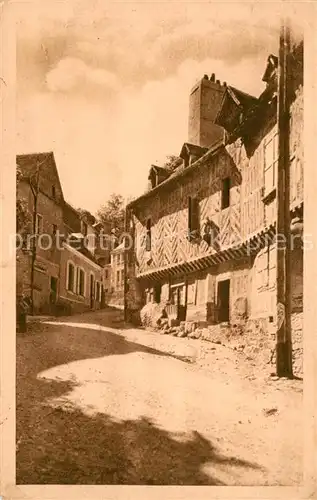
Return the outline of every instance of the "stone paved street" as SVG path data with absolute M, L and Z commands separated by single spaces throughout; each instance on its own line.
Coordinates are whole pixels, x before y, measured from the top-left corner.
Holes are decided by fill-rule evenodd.
M 257 372 L 256 368 L 241 362 L 240 354 L 223 346 L 191 339 L 184 339 L 123 327 L 121 311 L 109 310 L 59 320 L 56 324 L 33 324 L 27 335 L 17 337 L 17 483 L 94 484 L 281 485 L 298 485 L 301 480 L 301 413 L 302 381 L 271 380 Z

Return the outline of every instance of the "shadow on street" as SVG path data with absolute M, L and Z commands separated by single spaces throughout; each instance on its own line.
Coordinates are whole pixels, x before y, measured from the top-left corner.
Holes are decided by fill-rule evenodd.
M 66 407 L 52 408 L 48 403 L 48 399 L 61 397 L 71 392 L 76 384 L 72 381 L 45 380 L 36 378 L 39 373 L 49 368 L 79 360 L 128 353 L 137 351 L 166 356 L 165 354 L 138 344 L 128 342 L 122 337 L 113 333 L 55 325 L 41 325 L 42 332 L 19 338 L 17 344 L 17 484 L 89 484 L 218 485 L 225 484 L 217 478 L 216 469 L 234 470 L 243 468 L 260 469 L 257 465 L 232 457 L 223 457 L 212 443 L 195 430 L 190 434 L 177 436 L 156 425 L 144 416 L 135 420 L 115 420 L 103 412 L 88 417 L 77 407 Z M 202 469 L 207 464 L 213 468 L 212 476 Z

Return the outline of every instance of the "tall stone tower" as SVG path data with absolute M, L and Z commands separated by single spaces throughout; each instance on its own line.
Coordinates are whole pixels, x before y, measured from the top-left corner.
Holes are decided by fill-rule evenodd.
M 210 78 L 206 75 L 193 87 L 190 94 L 189 105 L 188 142 L 203 147 L 209 147 L 223 137 L 224 133 L 224 129 L 214 123 L 221 104 L 224 93 L 226 89 L 226 83 L 221 84 L 219 80 L 215 80 L 214 72 Z

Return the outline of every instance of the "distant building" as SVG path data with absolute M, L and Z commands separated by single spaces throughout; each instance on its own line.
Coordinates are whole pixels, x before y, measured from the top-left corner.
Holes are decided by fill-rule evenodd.
M 105 300 L 108 305 L 124 306 L 124 270 L 125 266 L 124 261 L 125 252 L 124 241 L 111 251 L 111 261 L 110 265 L 105 266 L 103 273 L 103 281 L 105 289 Z

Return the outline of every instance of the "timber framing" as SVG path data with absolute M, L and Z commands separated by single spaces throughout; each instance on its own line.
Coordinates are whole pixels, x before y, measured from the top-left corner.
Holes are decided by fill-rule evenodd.
M 185 262 L 181 262 L 140 273 L 135 275 L 138 280 L 148 280 L 152 281 L 161 280 L 165 280 L 171 277 L 175 277 L 187 274 L 198 272 L 230 260 L 238 260 L 247 257 L 251 258 L 269 243 L 273 243 L 276 232 L 276 221 L 270 225 L 257 232 L 256 234 L 252 235 L 241 244 L 232 246 L 213 253 L 208 254 Z M 290 212 L 291 218 L 303 214 L 303 201 L 293 208 Z

